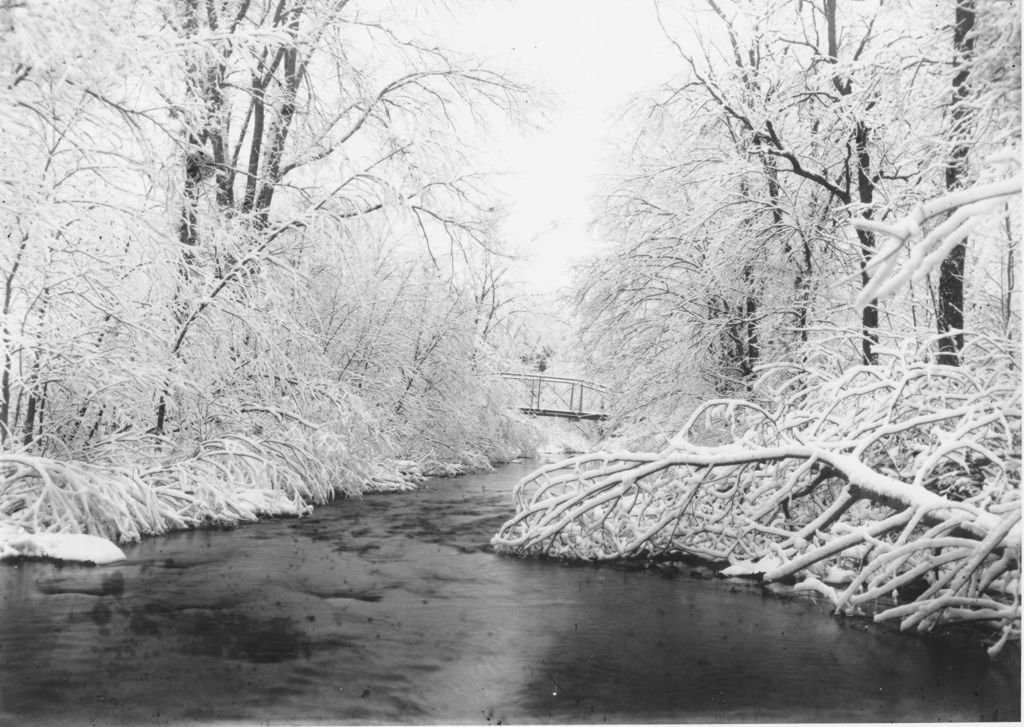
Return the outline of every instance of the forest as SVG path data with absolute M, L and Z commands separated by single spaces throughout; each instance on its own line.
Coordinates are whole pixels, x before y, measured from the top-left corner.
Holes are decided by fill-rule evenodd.
M 411 487 L 421 474 L 456 473 L 517 455 L 533 441 L 528 425 L 507 413 L 505 384 L 493 375 L 515 351 L 522 326 L 505 276 L 510 260 L 494 232 L 500 213 L 485 176 L 468 167 L 466 151 L 490 118 L 517 117 L 527 88 L 416 35 L 416 14 L 394 5 L 316 0 L 135 2 L 7 2 L 3 12 L 2 183 L 3 354 L 0 389 L 4 519 L 29 530 L 84 531 L 123 541 L 173 529 L 297 511 L 337 495 Z
M 0 367 L 0 556 L 18 552 L 18 537 L 40 533 L 90 534 L 125 543 L 173 530 L 299 513 L 336 497 L 413 488 L 424 475 L 454 475 L 533 453 L 542 434 L 515 409 L 515 389 L 497 375 L 550 356 L 536 335 L 537 303 L 518 285 L 516 246 L 500 234 L 504 201 L 478 160 L 493 127 L 534 123 L 538 88 L 440 42 L 433 32 L 457 5 L 371 0 L 12 0 L 0 3 L 0 274 L 3 278 Z M 578 268 L 570 304 L 579 339 L 559 343 L 613 393 L 600 450 L 547 465 L 516 487 L 515 513 L 492 541 L 498 552 L 600 560 L 690 555 L 739 573 L 813 592 L 842 613 L 869 613 L 907 629 L 934 630 L 959 621 L 986 626 L 992 655 L 1020 637 L 1020 7 L 1007 0 L 887 3 L 856 0 L 660 0 L 656 17 L 678 53 L 677 74 L 623 112 L 594 208 L 593 234 L 607 244 Z

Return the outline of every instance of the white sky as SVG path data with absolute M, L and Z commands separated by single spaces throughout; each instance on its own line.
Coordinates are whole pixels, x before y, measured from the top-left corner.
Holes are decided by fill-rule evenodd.
M 571 259 L 595 252 L 602 242 L 587 235 L 587 224 L 593 215 L 588 199 L 597 191 L 595 176 L 605 170 L 603 159 L 609 150 L 607 139 L 613 131 L 614 117 L 635 94 L 652 90 L 679 69 L 677 52 L 663 36 L 651 0 L 496 0 L 458 11 L 451 29 L 454 45 L 463 46 L 489 61 L 489 65 L 543 86 L 553 95 L 554 104 L 541 128 L 528 133 L 508 130 L 499 136 L 499 146 L 513 173 L 499 184 L 510 197 L 510 213 L 504 229 L 508 241 L 525 249 L 532 258 L 534 279 L 540 291 L 549 292 L 568 282 Z

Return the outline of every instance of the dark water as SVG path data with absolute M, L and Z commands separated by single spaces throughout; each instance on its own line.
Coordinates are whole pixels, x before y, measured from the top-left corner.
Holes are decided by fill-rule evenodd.
M 754 589 L 681 571 L 562 565 L 496 556 L 485 545 L 508 514 L 510 486 L 533 465 L 511 465 L 493 475 L 431 481 L 419 492 L 338 502 L 300 520 L 279 520 L 227 531 L 185 532 L 129 547 L 127 562 L 102 569 L 34 562 L 0 568 L 0 720 L 3 724 L 338 723 L 682 722 L 769 721 L 1017 720 L 1020 716 L 1019 654 L 991 663 L 977 646 L 891 634 L 873 625 L 835 619 L 813 602 L 758 594 Z

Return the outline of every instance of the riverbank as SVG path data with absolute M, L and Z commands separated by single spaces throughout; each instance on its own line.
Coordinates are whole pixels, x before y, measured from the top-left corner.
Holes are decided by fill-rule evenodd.
M 98 464 L 19 454 L 0 454 L 0 561 L 33 557 L 98 564 L 120 560 L 116 545 L 137 542 L 143 537 L 206 527 L 230 527 L 267 518 L 301 516 L 338 497 L 359 497 L 365 494 L 410 491 L 425 478 L 419 464 L 408 460 L 380 459 L 369 464 L 348 461 L 336 455 L 315 457 L 291 448 L 287 458 L 244 437 L 224 437 L 184 456 L 152 456 L 146 468 L 124 462 Z M 452 464 L 439 468 L 451 474 L 463 474 L 472 466 Z M 484 470 L 491 465 L 482 459 L 475 467 Z
M 148 468 L 66 461 L 30 455 L 0 454 L 3 498 L 0 523 L 0 558 L 41 557 L 89 562 L 113 556 L 102 547 L 84 536 L 120 544 L 136 542 L 143 536 L 207 526 L 232 526 L 266 517 L 302 515 L 339 494 L 357 495 L 370 491 L 410 490 L 421 475 L 407 463 L 397 463 L 390 472 L 381 467 L 359 487 L 352 484 L 352 473 L 322 460 L 301 461 L 298 452 L 292 462 L 282 463 L 264 454 L 261 458 L 252 450 L 219 446 L 217 442 L 205 451 L 176 459 L 168 458 L 160 465 Z M 85 549 L 79 556 L 74 551 L 76 545 Z M 323 484 L 333 475 L 332 485 Z M 310 479 L 297 476 L 304 472 Z

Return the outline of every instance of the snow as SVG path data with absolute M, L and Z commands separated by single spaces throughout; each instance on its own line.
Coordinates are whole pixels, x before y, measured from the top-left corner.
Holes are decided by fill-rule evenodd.
M 255 516 L 261 514 L 279 516 L 299 516 L 307 514 L 312 510 L 312 506 L 304 505 L 299 501 L 291 499 L 283 492 L 275 490 L 259 489 L 247 489 L 236 492 L 237 497 L 252 508 Z
M 783 565 L 776 556 L 768 555 L 757 561 L 739 561 L 720 571 L 719 574 L 726 577 L 733 577 L 763 574 Z
M 739 577 L 761 575 L 768 573 L 784 565 L 776 555 L 767 555 L 756 561 L 744 560 L 738 561 L 720 571 L 719 574 L 726 577 Z M 835 585 L 849 583 L 854 579 L 856 574 L 849 570 L 834 565 L 829 567 L 822 577 L 822 581 L 826 584 Z
M 828 568 L 822 579 L 824 583 L 832 585 L 838 585 L 850 583 L 856 578 L 856 572 L 833 565 Z
M 802 581 L 794 586 L 793 590 L 798 592 L 803 591 L 817 593 L 829 599 L 834 605 L 839 603 L 839 597 L 835 589 L 827 585 L 817 578 L 813 576 L 808 576 Z
M 61 561 L 87 563 L 102 565 L 116 562 L 126 559 L 123 551 L 112 542 L 104 538 L 87 534 L 47 533 L 30 534 L 22 530 L 9 527 L 0 527 L 0 560 L 22 557 L 50 558 Z

